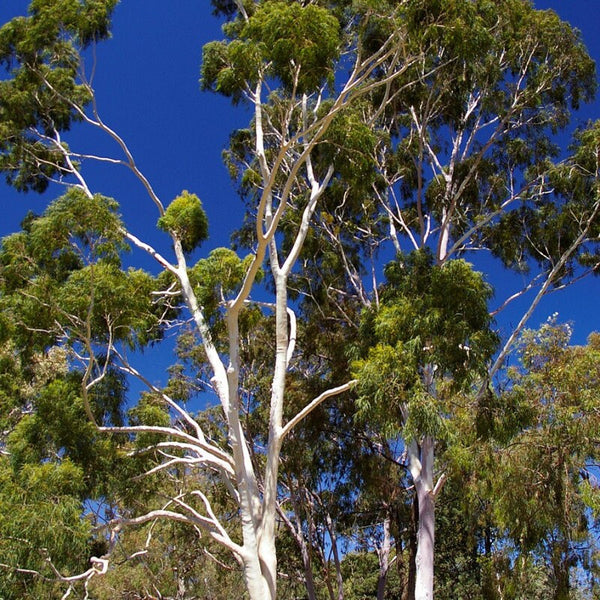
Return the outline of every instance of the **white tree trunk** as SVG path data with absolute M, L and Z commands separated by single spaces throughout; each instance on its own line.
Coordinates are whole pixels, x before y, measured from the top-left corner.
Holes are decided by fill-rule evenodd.
M 377 591 L 377 600 L 384 600 L 385 590 L 390 561 L 389 558 L 391 548 L 390 517 L 388 512 L 385 517 L 383 524 L 383 531 L 384 535 L 381 547 L 377 551 L 379 562 L 379 573 Z
M 433 600 L 434 564 L 435 517 L 435 502 L 433 482 L 434 440 L 431 436 L 423 436 L 420 446 L 414 441 L 409 444 L 409 465 L 418 499 L 418 521 L 416 567 L 415 600 Z

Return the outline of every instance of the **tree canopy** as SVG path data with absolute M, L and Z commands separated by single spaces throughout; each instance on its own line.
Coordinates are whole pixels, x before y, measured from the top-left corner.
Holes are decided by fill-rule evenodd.
M 591 599 L 599 594 L 598 511 L 598 334 L 592 334 L 585 346 L 570 345 L 570 326 L 553 319 L 534 331 L 529 320 L 544 297 L 598 272 L 600 219 L 600 120 L 571 130 L 571 113 L 594 98 L 598 76 L 579 33 L 551 11 L 538 10 L 527 0 L 346 1 L 213 0 L 213 11 L 222 24 L 222 39 L 206 43 L 199 58 L 199 87 L 228 99 L 247 122 L 232 131 L 222 157 L 244 207 L 244 218 L 233 224 L 224 198 L 203 198 L 185 188 L 170 200 L 159 195 L 125 138 L 104 119 L 94 80 L 96 44 L 109 44 L 116 0 L 32 0 L 27 14 L 0 27 L 0 170 L 14 189 L 51 195 L 45 211 L 30 214 L 0 244 L 0 593 L 4 598 L 216 598 L 404 598 Z M 93 163 L 129 171 L 144 195 L 155 231 L 141 231 L 128 196 L 111 198 L 89 171 Z M 208 206 L 219 201 L 233 239 L 227 247 L 210 246 Z M 507 332 L 497 325 L 505 309 L 520 302 L 524 307 Z M 518 272 L 523 287 L 515 292 L 501 286 L 506 272 Z M 161 378 L 147 356 L 158 351 L 170 366 Z

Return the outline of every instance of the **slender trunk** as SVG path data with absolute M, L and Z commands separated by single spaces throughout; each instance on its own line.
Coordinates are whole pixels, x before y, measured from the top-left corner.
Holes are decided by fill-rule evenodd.
M 275 600 L 274 590 L 269 584 L 269 577 L 264 568 L 260 555 L 261 500 L 250 453 L 239 416 L 239 348 L 238 315 L 237 311 L 231 311 L 228 315 L 230 361 L 227 371 L 227 382 L 228 398 L 223 404 L 229 431 L 229 441 L 234 459 L 242 529 L 243 551 L 241 558 L 244 579 L 251 600 Z
M 309 549 L 304 539 L 301 544 L 301 553 L 303 565 L 305 585 L 308 600 L 316 600 L 316 593 L 312 567 L 312 563 Z
M 335 600 L 335 591 L 331 580 L 329 567 L 326 565 L 323 570 L 325 582 L 328 594 L 329 600 Z
M 416 572 L 417 539 L 418 519 L 418 499 L 416 494 L 413 499 L 411 510 L 411 516 L 409 536 L 408 547 L 408 568 L 406 594 L 403 600 L 415 600 Z
M 267 598 L 276 599 L 277 559 L 275 545 L 275 531 L 277 508 L 276 504 L 278 475 L 281 445 L 281 437 L 283 414 L 283 405 L 288 356 L 289 335 L 288 330 L 289 325 L 287 311 L 287 278 L 279 274 L 276 278 L 276 349 L 275 366 L 271 392 L 271 399 L 269 419 L 269 433 L 266 465 L 264 475 L 264 486 L 262 516 L 259 532 L 259 556 L 263 573 L 268 585 L 270 594 Z
M 344 600 L 343 583 L 343 579 L 341 569 L 341 563 L 337 543 L 337 537 L 334 530 L 333 522 L 329 513 L 327 511 L 326 518 L 326 525 L 330 538 L 336 571 L 337 591 L 337 600 Z
M 571 597 L 570 590 L 570 572 L 571 564 L 569 558 L 569 550 L 567 541 L 562 540 L 555 543 L 551 558 L 554 582 L 553 600 L 567 600 Z
M 385 518 L 383 524 L 383 529 L 384 535 L 382 545 L 378 551 L 379 565 L 379 571 L 377 591 L 377 600 L 384 600 L 385 589 L 386 585 L 389 566 L 389 557 L 391 545 L 390 526 L 390 518 L 388 513 Z
M 433 592 L 434 554 L 434 505 L 433 498 L 429 490 L 423 484 L 417 484 L 417 491 L 419 498 L 419 524 L 417 536 L 416 576 L 415 591 L 415 600 L 433 600 Z
M 418 500 L 418 518 L 417 541 L 415 595 L 415 600 L 433 600 L 434 552 L 435 514 L 434 505 L 433 482 L 434 441 L 431 436 L 424 436 L 420 447 L 413 441 L 410 445 L 410 467 Z
M 312 527 L 311 522 L 312 508 L 312 504 L 305 494 L 304 507 L 304 511 L 300 509 L 300 503 L 303 502 L 299 495 L 299 489 L 290 486 L 290 499 L 293 509 L 295 523 L 292 521 L 284 511 L 280 511 L 280 515 L 298 546 L 300 550 L 302 560 L 304 575 L 304 581 L 308 600 L 316 600 L 316 590 L 314 581 L 312 560 L 310 544 L 312 537 Z M 302 513 L 307 512 L 307 523 L 308 533 L 306 536 L 302 527 Z

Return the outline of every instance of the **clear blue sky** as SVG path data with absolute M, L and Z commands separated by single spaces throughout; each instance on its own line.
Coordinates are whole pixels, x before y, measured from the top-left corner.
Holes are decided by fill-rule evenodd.
M 202 45 L 210 40 L 221 37 L 219 23 L 211 14 L 208 3 L 195 0 L 144 0 L 140 2 L 122 0 L 115 13 L 112 40 L 102 43 L 97 50 L 98 63 L 94 84 L 102 117 L 128 141 L 140 167 L 150 178 L 160 197 L 167 202 L 185 188 L 202 197 L 211 225 L 209 247 L 227 245 L 231 231 L 241 222 L 241 205 L 221 161 L 221 153 L 232 129 L 247 122 L 243 109 L 233 108 L 227 100 L 199 90 L 199 69 Z M 576 341 L 582 342 L 591 330 L 600 330 L 600 279 L 591 279 L 573 289 L 548 297 L 530 325 L 535 327 L 550 314 L 558 310 L 562 319 L 575 322 Z M 125 219 L 134 233 L 143 234 L 152 228 L 157 217 L 143 190 L 125 170 L 119 172 L 111 168 L 90 170 L 95 189 L 120 201 Z M 551 8 L 580 30 L 591 54 L 600 64 L 600 0 L 537 0 L 534 4 L 539 8 Z M 41 198 L 35 194 L 19 195 L 0 182 L 0 236 L 15 231 L 28 209 L 41 212 L 49 200 L 58 195 L 60 190 Z M 24 0 L 0 0 L 0 24 L 25 11 L 28 3 Z M 600 106 L 596 103 L 583 109 L 575 119 L 576 124 L 600 117 Z M 98 140 L 75 129 L 76 140 L 90 151 L 96 151 Z M 510 290 L 497 290 L 498 299 L 504 297 Z M 513 323 L 518 315 L 514 312 L 506 316 Z

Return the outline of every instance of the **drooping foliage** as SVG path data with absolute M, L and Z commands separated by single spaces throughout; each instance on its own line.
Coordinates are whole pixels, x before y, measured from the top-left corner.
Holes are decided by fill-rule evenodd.
M 44 191 L 51 180 L 70 171 L 65 146 L 54 134 L 68 131 L 73 124 L 83 119 L 82 109 L 92 100 L 92 91 L 81 78 L 79 70 L 82 66 L 82 52 L 91 45 L 109 37 L 110 18 L 118 0 L 36 0 L 31 3 L 28 16 L 15 18 L 0 29 L 0 66 L 5 68 L 9 76 L 0 82 L 0 168 L 6 175 L 8 182 L 20 190 Z
M 484 376 L 487 364 L 496 349 L 498 338 L 491 328 L 491 321 L 487 307 L 492 292 L 479 273 L 463 260 L 450 261 L 441 266 L 434 265 L 431 253 L 422 250 L 405 257 L 400 257 L 386 267 L 387 282 L 381 293 L 379 307 L 365 311 L 361 339 L 366 354 L 354 363 L 353 369 L 360 382 L 359 409 L 376 421 L 378 413 L 393 431 L 403 423 L 415 435 L 439 432 L 445 410 L 438 407 L 436 398 L 468 387 L 478 377 Z M 439 395 L 425 384 L 424 373 L 432 369 L 434 379 L 439 382 Z

